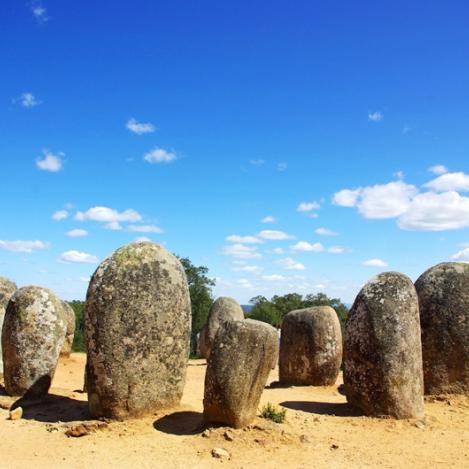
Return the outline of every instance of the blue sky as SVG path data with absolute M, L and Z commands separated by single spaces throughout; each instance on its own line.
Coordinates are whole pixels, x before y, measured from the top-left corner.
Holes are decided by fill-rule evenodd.
M 323 291 L 351 303 L 362 284 L 382 270 L 399 270 L 414 279 L 432 264 L 447 260 L 469 260 L 469 5 L 464 1 L 341 1 L 331 2 L 243 1 L 155 2 L 151 0 L 82 2 L 4 0 L 0 20 L 0 150 L 2 169 L 0 188 L 0 273 L 21 285 L 38 284 L 51 288 L 65 299 L 84 299 L 89 277 L 99 262 L 120 246 L 144 236 L 208 269 L 217 280 L 215 294 L 232 296 L 244 303 L 257 294 L 312 293 Z

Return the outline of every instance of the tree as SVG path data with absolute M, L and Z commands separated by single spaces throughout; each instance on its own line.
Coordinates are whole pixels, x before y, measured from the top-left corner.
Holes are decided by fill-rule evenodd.
M 214 280 L 207 276 L 208 268 L 203 266 L 196 266 L 187 258 L 182 258 L 177 256 L 184 268 L 187 277 L 189 288 L 192 312 L 192 325 L 191 342 L 190 351 L 194 356 L 197 352 L 197 335 L 201 330 L 207 320 L 209 310 L 213 300 L 211 289 L 215 284 Z
M 84 318 L 85 302 L 76 300 L 69 302 L 70 305 L 74 311 L 75 315 L 75 333 L 72 348 L 73 352 L 85 352 L 85 334 L 84 330 L 85 326 L 84 322 Z
M 251 299 L 250 303 L 254 305 L 252 309 L 249 314 L 249 318 L 257 320 L 268 323 L 272 325 L 277 325 L 281 322 L 281 318 L 279 312 L 274 304 L 262 296 L 258 296 Z

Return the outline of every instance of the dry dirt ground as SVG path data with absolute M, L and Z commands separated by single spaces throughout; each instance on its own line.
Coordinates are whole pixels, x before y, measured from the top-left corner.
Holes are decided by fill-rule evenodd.
M 367 418 L 354 413 L 337 390 L 337 386 L 324 388 L 304 387 L 281 388 L 269 385 L 277 380 L 277 370 L 273 371 L 262 397 L 261 405 L 269 402 L 287 408 L 287 421 L 283 424 L 274 424 L 259 417 L 248 429 L 234 430 L 221 427 L 205 431 L 201 424 L 205 361 L 191 359 L 184 395 L 180 406 L 140 420 L 103 423 L 91 420 L 87 415 L 86 395 L 82 392 L 85 355 L 73 353 L 71 357 L 60 362 L 49 396 L 45 402 L 24 404 L 23 419 L 10 421 L 8 408 L 13 401 L 0 391 L 0 468 L 54 468 L 59 467 L 87 469 L 112 467 L 127 468 L 203 468 L 208 467 L 265 468 L 366 468 L 371 467 L 402 468 L 469 467 L 469 397 L 451 397 L 438 401 L 426 400 L 426 418 L 422 421 L 401 421 Z M 230 458 L 215 459 L 211 453 L 214 448 L 222 448 L 229 452 Z M 71 428 L 86 435 L 79 437 L 68 437 L 65 432 Z

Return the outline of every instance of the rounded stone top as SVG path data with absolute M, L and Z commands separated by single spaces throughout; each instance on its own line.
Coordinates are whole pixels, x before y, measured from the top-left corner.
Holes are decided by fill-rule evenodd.
M 323 317 L 336 316 L 336 312 L 331 306 L 325 305 L 323 306 L 315 306 L 291 311 L 285 315 L 284 320 L 288 320 L 288 318 L 297 320 L 308 319 L 312 317 L 319 318 Z
M 8 302 L 10 298 L 17 289 L 17 285 L 15 283 L 8 279 L 0 276 L 0 307 L 5 307 Z
M 429 293 L 438 297 L 442 297 L 447 295 L 447 289 L 466 289 L 469 281 L 469 264 L 460 262 L 443 262 L 432 267 L 425 271 L 417 280 L 415 284 L 418 291 L 424 289 L 429 290 Z
M 47 308 L 52 308 L 57 312 L 64 314 L 62 302 L 58 298 L 52 291 L 46 288 L 37 286 L 25 286 L 15 291 L 10 301 L 16 303 L 17 308 L 30 308 L 31 313 L 42 313 L 47 312 Z
M 415 291 L 413 283 L 410 278 L 403 274 L 398 272 L 385 272 L 377 275 L 367 282 L 358 295 L 370 302 L 377 301 L 382 303 L 382 300 L 386 298 L 402 301 L 406 300 L 415 295 Z

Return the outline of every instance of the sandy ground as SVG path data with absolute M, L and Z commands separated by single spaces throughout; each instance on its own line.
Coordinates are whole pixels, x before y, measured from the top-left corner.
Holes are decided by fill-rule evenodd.
M 248 428 L 241 430 L 229 430 L 233 441 L 226 440 L 226 427 L 216 428 L 204 433 L 201 423 L 205 364 L 203 360 L 191 360 L 184 395 L 180 406 L 144 419 L 104 424 L 99 429 L 87 414 L 86 394 L 82 393 L 85 356 L 81 354 L 72 354 L 71 358 L 60 361 L 47 402 L 25 404 L 23 418 L 15 421 L 8 420 L 8 407 L 13 401 L 0 391 L 0 468 L 52 468 L 61 467 L 86 469 L 111 467 L 164 468 L 200 468 L 220 466 L 242 468 L 260 467 L 275 468 L 364 468 L 373 467 L 400 468 L 469 467 L 469 397 L 452 397 L 439 401 L 427 400 L 425 421 L 400 421 L 367 418 L 356 414 L 347 405 L 335 386 L 323 388 L 305 387 L 280 388 L 267 386 L 262 397 L 261 405 L 270 402 L 287 408 L 287 421 L 283 424 L 275 424 L 259 418 Z M 82 422 L 89 426 L 89 434 L 78 438 L 66 436 L 65 431 Z M 229 452 L 230 459 L 216 459 L 211 455 L 212 448 L 223 448 Z M 269 377 L 269 383 L 277 381 L 277 369 Z

